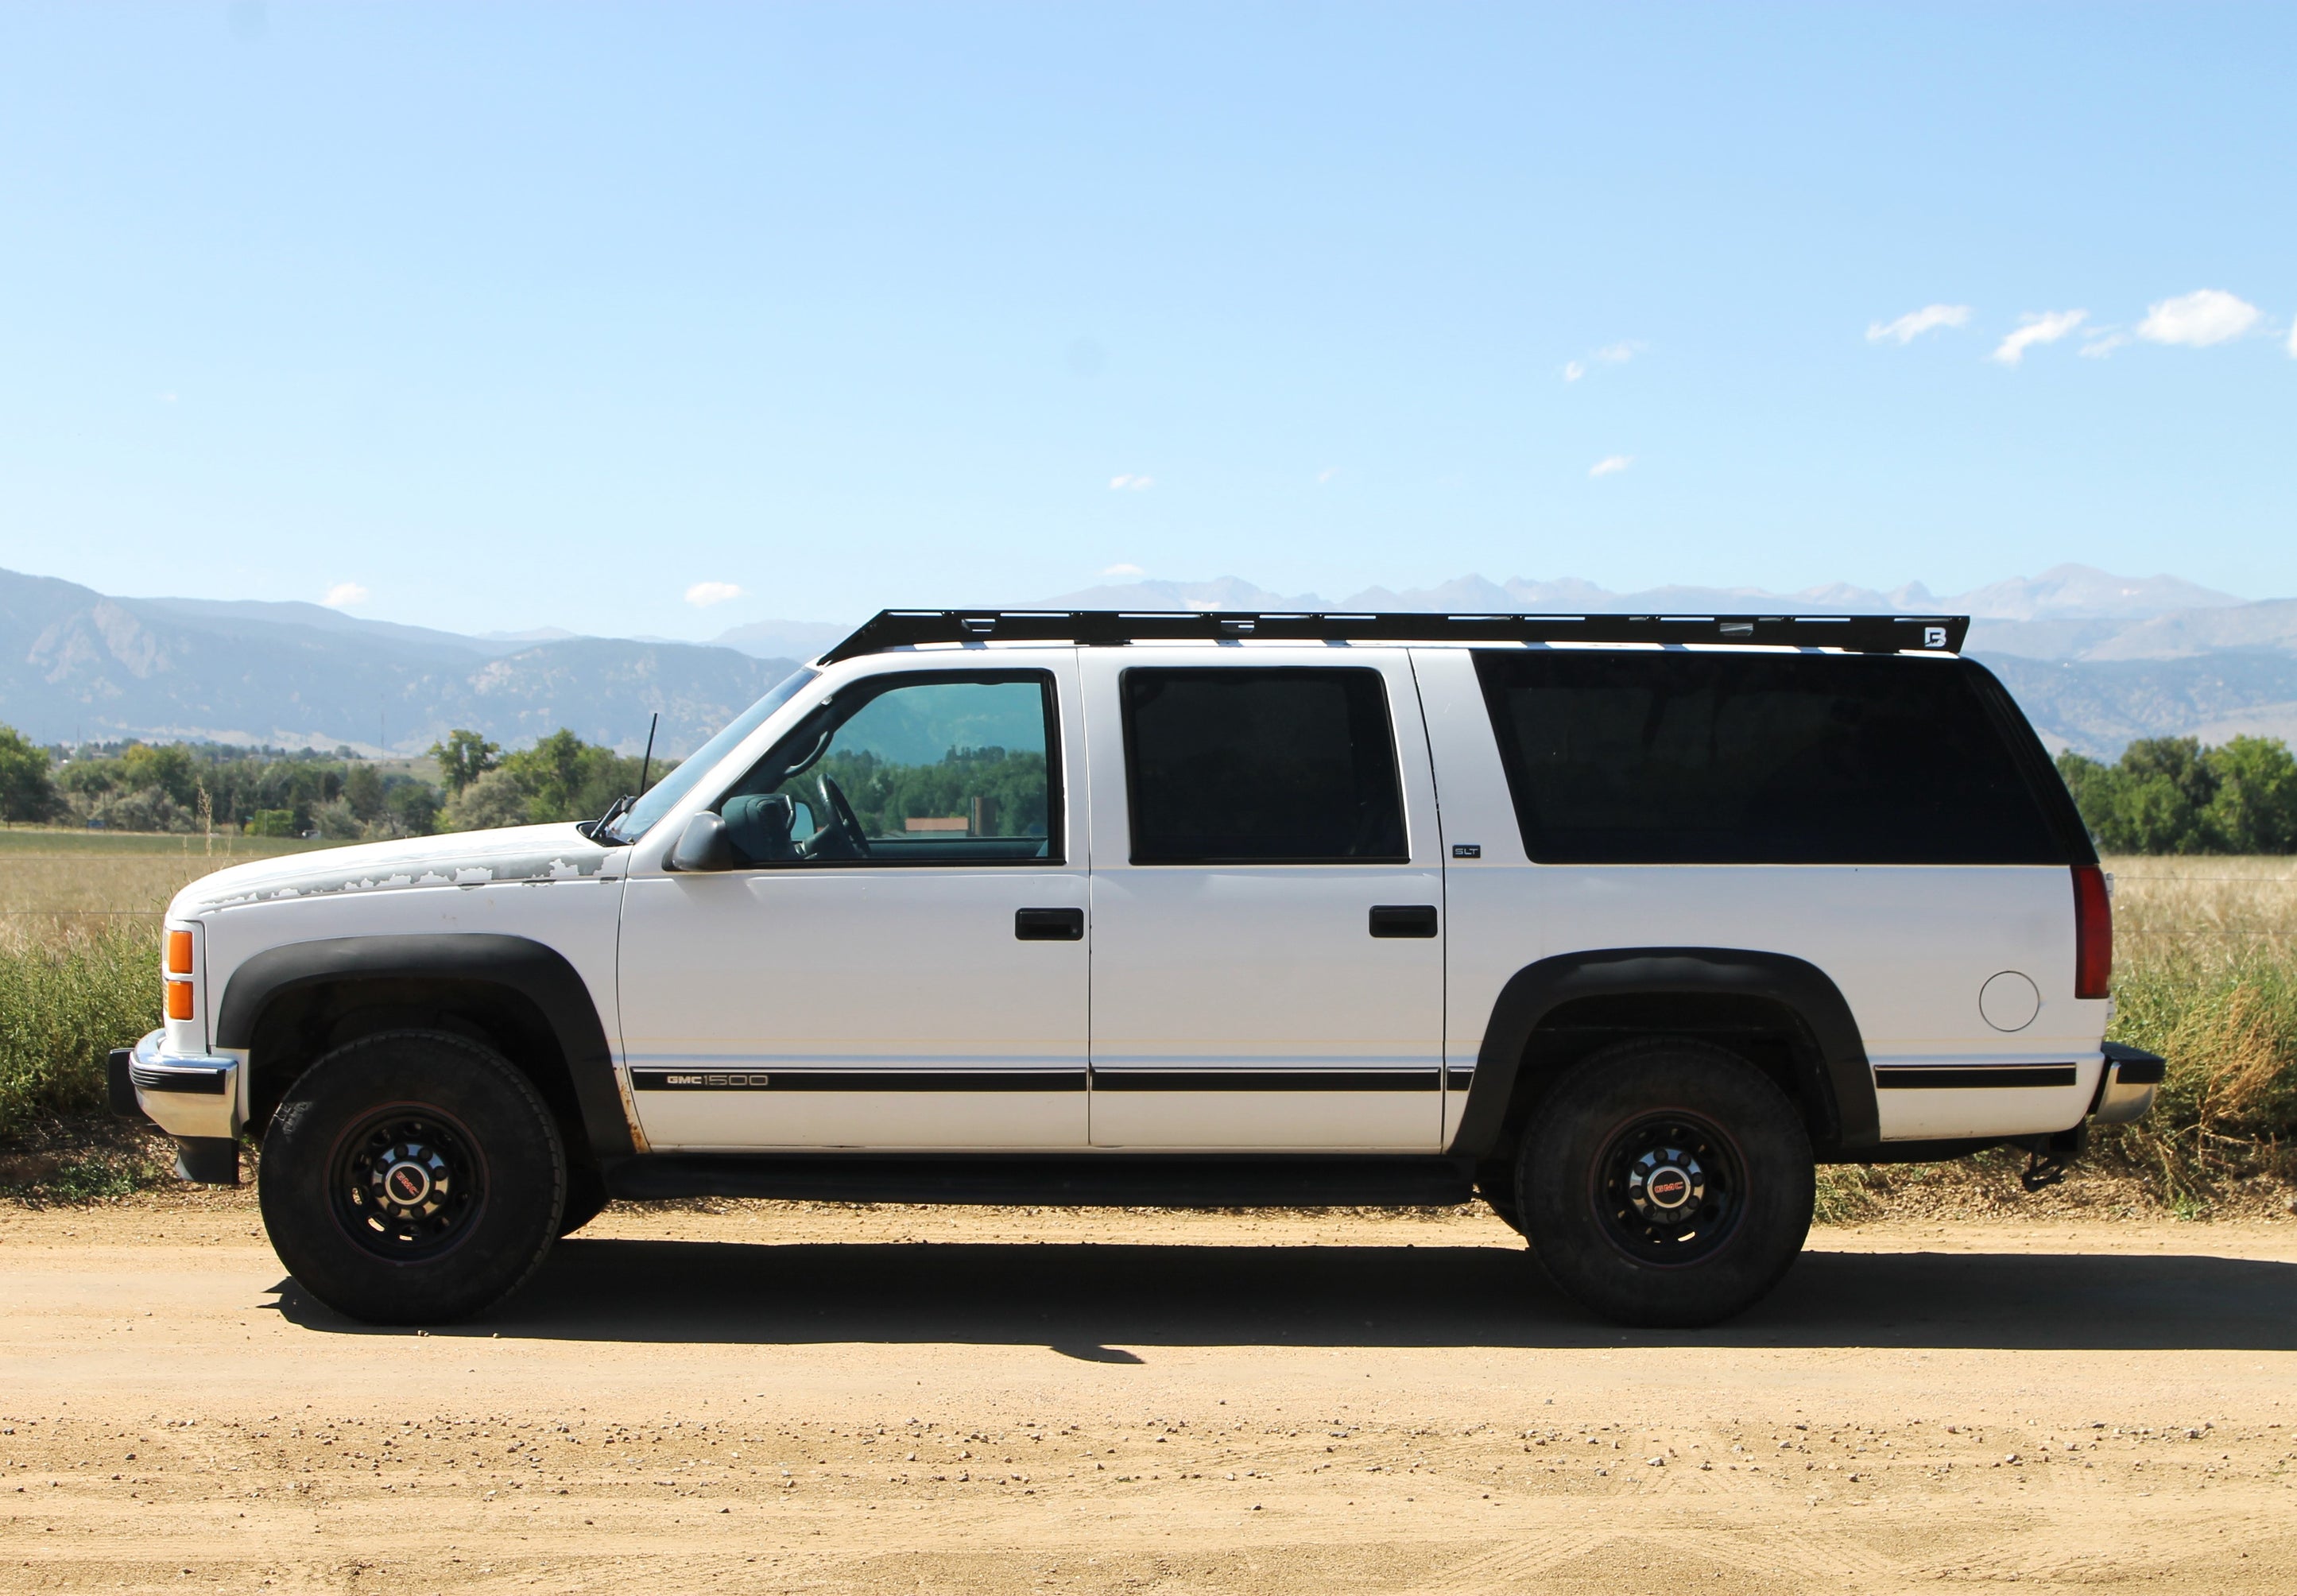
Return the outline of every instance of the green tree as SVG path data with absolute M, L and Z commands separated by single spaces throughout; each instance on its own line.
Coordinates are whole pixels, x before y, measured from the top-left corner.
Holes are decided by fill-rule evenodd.
M 55 782 L 65 793 L 81 795 L 92 799 L 111 790 L 118 777 L 118 767 L 115 761 L 82 757 L 67 761 Z
M 491 829 L 527 824 L 531 796 L 514 772 L 499 769 L 485 773 L 449 801 L 441 818 L 444 828 L 452 831 Z
M 438 762 L 449 795 L 458 794 L 481 776 L 498 767 L 502 749 L 475 731 L 459 728 L 452 730 L 442 743 L 435 743 L 428 753 Z
M 501 769 L 517 779 L 529 797 L 528 821 L 536 824 L 597 819 L 622 794 L 635 794 L 640 761 L 617 754 L 611 748 L 586 743 L 569 729 L 562 728 L 529 748 L 505 757 Z
M 635 793 L 641 761 L 586 741 L 563 728 L 531 746 L 509 754 L 452 797 L 439 819 L 443 828 L 456 831 L 510 826 L 594 819 L 602 815 L 618 796 Z
M 2227 852 L 2257 854 L 2297 852 L 2297 760 L 2282 740 L 2243 736 L 2206 753 L 2202 759 L 2218 784 L 2204 813 L 2207 825 L 2216 842 Z
M 37 821 L 52 818 L 60 805 L 50 775 L 46 753 L 30 744 L 13 728 L 0 726 L 0 818 L 9 821 Z
M 2056 765 L 2085 820 L 2104 851 L 2130 853 L 2297 852 L 2297 760 L 2279 739 L 2237 736 L 2220 747 L 2204 748 L 2195 737 L 2135 740 L 2112 766 L 2071 753 L 2060 755 Z
M 2106 835 L 2119 796 L 2120 778 L 2114 767 L 2070 750 L 2057 755 L 2055 765 L 2087 827 L 2103 847 L 2106 845 Z
M 374 821 L 385 813 L 384 785 L 381 773 L 371 764 L 362 762 L 351 767 L 345 779 L 342 796 L 351 813 L 362 822 Z
M 389 811 L 401 831 L 409 835 L 428 835 L 438 828 L 440 804 L 438 793 L 426 783 L 410 779 L 392 785 L 388 790 L 386 802 Z
M 120 754 L 120 785 L 133 790 L 157 788 L 178 806 L 188 808 L 196 803 L 197 771 L 191 750 L 183 744 L 156 745 L 131 743 Z

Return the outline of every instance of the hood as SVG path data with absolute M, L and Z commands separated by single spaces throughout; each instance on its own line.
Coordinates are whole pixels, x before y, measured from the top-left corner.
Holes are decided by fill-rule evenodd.
M 184 917 L 241 904 L 354 893 L 595 877 L 615 851 L 589 841 L 571 822 L 365 843 L 276 857 L 226 868 L 188 884 L 170 904 L 170 917 Z

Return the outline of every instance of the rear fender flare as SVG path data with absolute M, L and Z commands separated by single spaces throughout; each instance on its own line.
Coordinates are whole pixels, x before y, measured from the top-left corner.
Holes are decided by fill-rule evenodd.
M 1873 1076 L 1859 1030 L 1841 992 L 1830 977 L 1809 961 L 1778 953 L 1717 948 L 1647 948 L 1587 950 L 1551 957 L 1521 969 L 1503 985 L 1486 1025 L 1453 1152 L 1480 1158 L 1507 1156 L 1499 1145 L 1532 1037 L 1551 1012 L 1579 999 L 1711 994 L 1764 1000 L 1784 1006 L 1799 1018 L 1818 1057 L 1823 1094 L 1832 1098 L 1832 1124 L 1814 1124 L 1813 1139 L 1824 1153 L 1873 1147 L 1879 1140 L 1879 1121 Z

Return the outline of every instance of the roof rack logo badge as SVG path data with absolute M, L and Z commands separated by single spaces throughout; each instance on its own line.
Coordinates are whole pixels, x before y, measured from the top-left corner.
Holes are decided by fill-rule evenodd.
M 1923 628 L 1923 646 L 1928 649 L 1944 649 L 1947 646 L 1947 628 L 1938 625 L 1928 625 Z

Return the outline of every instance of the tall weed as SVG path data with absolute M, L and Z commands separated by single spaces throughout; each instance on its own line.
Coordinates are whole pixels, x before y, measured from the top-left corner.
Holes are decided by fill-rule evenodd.
M 2163 1201 L 2184 1211 L 2206 1202 L 2211 1187 L 2228 1178 L 2279 1172 L 2297 1125 L 2297 957 L 2271 942 L 2241 942 L 2232 946 L 2153 948 L 2118 974 L 2113 1037 L 2162 1055 L 2169 1065 L 2152 1113 L 2133 1125 L 2103 1129 L 2095 1146 L 2145 1172 Z
M 132 1041 L 161 1023 L 161 997 L 154 929 L 139 921 L 0 944 L 0 1135 L 13 1134 L 38 1118 L 99 1112 L 105 1105 L 104 1065 L 109 1049 Z

